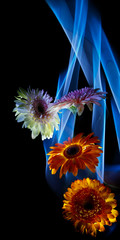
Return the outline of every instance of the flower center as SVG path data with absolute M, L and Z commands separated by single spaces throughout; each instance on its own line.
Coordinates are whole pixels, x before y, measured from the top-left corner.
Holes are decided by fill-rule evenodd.
M 94 205 L 92 201 L 91 202 L 89 198 L 85 203 L 84 206 L 85 211 L 86 210 L 90 210 L 94 209 Z
M 42 99 L 36 98 L 33 103 L 33 108 L 34 116 L 38 118 L 43 116 L 46 112 L 46 110 L 48 107 L 46 102 Z
M 45 113 L 45 109 L 43 105 L 40 103 L 38 103 L 37 110 L 38 113 L 43 114 Z
M 73 158 L 81 154 L 82 151 L 82 147 L 76 144 L 75 144 L 73 145 L 72 145 L 68 147 L 64 150 L 64 155 L 68 158 Z
M 81 218 L 88 222 L 90 219 L 94 221 L 95 216 L 100 214 L 102 209 L 103 206 L 104 208 L 104 202 L 101 198 L 97 193 L 97 192 L 92 189 L 85 188 L 81 190 L 80 190 L 73 196 L 72 201 L 72 210 L 75 217 L 77 217 L 77 219 Z

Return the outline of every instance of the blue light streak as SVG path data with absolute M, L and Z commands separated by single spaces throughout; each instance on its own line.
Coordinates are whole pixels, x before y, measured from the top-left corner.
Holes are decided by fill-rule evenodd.
M 102 33 L 101 50 L 102 48 L 101 55 L 101 62 L 106 75 L 106 77 L 107 79 L 112 92 L 113 96 L 114 99 L 119 113 L 120 115 L 120 72 L 118 68 L 118 66 L 116 62 L 113 54 L 108 41 L 106 36 L 103 30 L 102 29 Z
M 120 115 L 118 111 L 118 109 L 116 105 L 115 101 L 112 97 L 111 102 L 111 104 L 113 116 L 114 122 L 116 133 L 118 144 L 119 152 L 120 150 Z
M 71 50 L 68 68 L 66 72 L 60 74 L 58 81 L 58 86 L 56 94 L 56 99 L 58 99 L 72 90 L 77 89 L 78 84 L 79 72 L 81 66 L 88 83 L 91 87 L 98 88 L 102 91 L 106 91 L 106 80 L 107 80 L 113 96 L 111 103 L 115 127 L 119 149 L 120 151 L 120 130 L 119 126 L 120 120 L 120 72 L 109 43 L 105 34 L 102 28 L 100 17 L 98 13 L 88 4 L 88 0 L 70 0 L 72 1 L 64 0 L 46 0 L 47 3 L 52 10 L 62 27 L 66 35 L 70 42 L 71 46 Z M 101 107 L 95 106 L 93 108 L 93 113 L 92 118 L 91 129 L 94 131 L 95 135 L 99 137 L 103 153 L 99 158 L 99 165 L 97 168 L 97 177 L 102 183 L 104 180 L 105 152 L 105 141 L 106 119 L 106 100 L 101 101 Z M 49 151 L 49 146 L 53 145 L 57 142 L 62 142 L 69 137 L 73 137 L 74 132 L 75 120 L 76 116 L 72 115 L 68 110 L 62 110 L 62 113 L 60 115 L 61 121 L 60 130 L 57 132 L 55 132 L 52 140 L 45 140 L 44 145 L 46 153 Z M 59 182 L 58 178 L 58 174 L 51 176 L 48 167 L 46 163 L 47 172 L 46 176 L 53 188 L 57 189 L 58 193 L 60 191 L 58 185 L 63 184 L 68 186 L 73 179 L 75 179 L 72 174 L 68 174 Z M 83 171 L 78 174 L 77 178 L 83 177 L 87 174 Z M 94 174 L 90 178 L 95 177 Z M 56 183 L 54 188 L 54 182 Z
M 93 43 L 92 48 L 93 49 L 92 53 L 93 61 L 92 59 L 93 77 L 93 87 L 101 89 L 102 91 L 106 91 L 105 80 L 101 67 L 101 60 L 100 62 L 101 56 L 101 23 L 100 18 L 97 14 L 97 16 L 91 12 L 90 12 L 89 23 L 89 27 L 91 31 L 91 39 Z M 102 148 L 103 152 L 99 158 L 99 164 L 97 168 L 96 168 L 98 176 L 97 177 L 102 183 L 104 180 L 104 173 L 105 153 L 105 139 L 106 119 L 106 100 L 102 101 L 101 102 L 101 106 L 100 108 L 95 105 L 93 107 L 92 124 L 92 128 L 96 136 L 98 136 L 100 140 L 100 144 Z

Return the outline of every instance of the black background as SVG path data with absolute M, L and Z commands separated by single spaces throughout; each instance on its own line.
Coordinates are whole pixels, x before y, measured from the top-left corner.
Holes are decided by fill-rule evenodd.
M 6 37 L 6 55 L 7 67 L 6 71 L 7 75 L 8 95 L 8 131 L 7 137 L 8 147 L 6 160 L 7 184 L 7 191 L 6 203 L 7 213 L 6 217 L 9 228 L 9 234 L 17 238 L 20 236 L 26 236 L 33 234 L 34 238 L 36 233 L 41 238 L 41 232 L 49 233 L 51 235 L 58 233 L 74 233 L 74 226 L 63 219 L 61 210 L 62 202 L 50 188 L 45 177 L 45 155 L 42 142 L 40 136 L 34 140 L 31 139 L 31 134 L 29 130 L 21 128 L 21 124 L 16 122 L 13 111 L 14 105 L 14 96 L 16 96 L 19 87 L 26 89 L 29 87 L 43 89 L 54 97 L 56 93 L 57 81 L 60 72 L 68 66 L 70 51 L 70 44 L 64 32 L 59 23 L 45 1 L 32 2 L 28 1 L 20 2 L 11 2 L 8 6 Z M 102 25 L 112 47 L 119 58 L 120 54 L 120 49 L 119 45 L 120 41 L 119 26 L 119 1 L 97 0 L 98 1 L 91 1 L 100 13 L 102 21 Z M 117 151 L 117 145 L 113 122 L 109 101 L 108 99 L 108 104 L 110 120 L 107 126 L 107 146 L 106 154 L 107 158 L 112 159 Z M 82 126 L 84 131 L 89 131 L 89 127 L 86 128 L 86 112 L 85 110 Z M 98 233 L 97 239 L 104 239 L 104 233 Z M 118 226 L 111 234 L 111 239 L 118 230 Z M 90 237 L 84 237 L 80 235 L 81 239 L 93 239 Z

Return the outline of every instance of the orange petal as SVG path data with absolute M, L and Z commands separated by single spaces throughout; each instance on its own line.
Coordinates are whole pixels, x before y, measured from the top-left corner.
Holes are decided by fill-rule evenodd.
M 62 159 L 60 158 L 64 159 L 64 157 L 60 155 L 56 155 L 54 156 L 50 156 L 48 160 L 48 164 L 52 163 L 50 162 L 55 162 L 60 159 Z
M 86 167 L 84 161 L 80 158 L 78 158 L 75 160 L 77 168 L 80 169 L 85 169 Z
M 64 157 L 58 156 L 60 157 L 56 157 L 52 159 L 50 159 L 50 162 L 48 159 L 48 164 L 50 164 L 50 167 L 51 169 L 55 168 L 56 169 L 57 168 L 58 169 L 65 161 Z
M 87 143 L 87 142 L 89 139 L 94 133 L 93 131 L 92 133 L 91 133 L 85 137 L 83 138 L 82 143 L 82 144 Z
M 78 169 L 74 163 L 73 171 L 74 172 L 72 172 L 74 176 L 77 176 L 78 172 Z
M 73 173 L 74 171 L 75 163 L 74 165 L 73 161 L 71 161 L 69 166 L 69 170 L 68 171 Z
M 60 170 L 60 174 L 59 177 L 61 178 L 64 173 L 65 175 L 67 171 L 68 171 L 70 163 L 71 165 L 71 160 L 69 160 L 65 162 L 62 166 Z
M 51 171 L 51 175 L 52 173 L 53 175 L 58 171 L 56 169 L 52 169 Z
M 56 146 L 53 150 L 46 154 L 48 155 L 57 154 L 62 152 L 64 150 L 61 148 L 57 147 Z
M 61 148 L 64 148 L 65 147 L 64 144 L 58 143 L 55 144 L 55 145 Z
M 99 222 L 101 222 L 101 218 L 98 216 L 96 216 L 96 220 Z
M 96 143 L 100 142 L 100 141 L 97 136 L 95 137 L 90 138 L 87 142 L 87 144 Z
M 114 215 L 110 213 L 109 215 L 108 213 L 108 217 L 110 220 L 111 222 L 111 219 L 115 219 Z
M 79 134 L 72 139 L 72 143 L 73 141 L 74 143 L 79 141 L 80 140 L 84 133 L 81 133 Z
M 91 171 L 94 173 L 95 173 L 95 166 L 90 164 L 86 163 L 86 165 L 89 169 Z
M 116 209 L 112 209 L 112 213 L 116 218 L 119 214 L 118 211 Z

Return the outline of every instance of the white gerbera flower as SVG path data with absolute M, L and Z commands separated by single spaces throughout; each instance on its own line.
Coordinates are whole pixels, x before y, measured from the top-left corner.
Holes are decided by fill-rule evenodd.
M 41 132 L 42 137 L 42 141 L 43 140 L 47 138 L 52 138 L 54 130 L 54 127 L 57 131 L 60 127 L 58 126 L 60 122 L 59 117 L 55 109 L 55 111 L 52 109 L 51 111 L 52 102 L 51 104 L 52 98 L 47 93 L 46 91 L 44 94 L 44 90 L 35 89 L 37 90 L 32 89 L 31 91 L 30 87 L 27 92 L 23 89 L 19 89 L 18 93 L 18 97 L 16 97 L 15 104 L 16 102 L 16 106 L 14 109 L 15 114 L 17 122 L 24 122 L 22 126 L 23 127 L 30 129 L 32 132 L 32 139 L 35 139 Z

